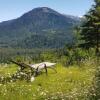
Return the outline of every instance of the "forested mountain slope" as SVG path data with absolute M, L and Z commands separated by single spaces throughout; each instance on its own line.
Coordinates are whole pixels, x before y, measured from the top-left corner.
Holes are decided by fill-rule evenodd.
M 11 46 L 15 47 L 32 48 L 38 48 L 42 47 L 51 48 L 61 47 L 66 44 L 68 43 L 72 43 L 73 35 L 73 28 L 75 25 L 80 23 L 80 18 L 72 16 L 66 15 L 61 14 L 54 10 L 50 8 L 46 7 L 38 7 L 40 8 L 36 8 L 26 13 L 20 17 L 16 19 L 11 20 L 0 23 L 0 46 L 3 47 L 7 47 Z

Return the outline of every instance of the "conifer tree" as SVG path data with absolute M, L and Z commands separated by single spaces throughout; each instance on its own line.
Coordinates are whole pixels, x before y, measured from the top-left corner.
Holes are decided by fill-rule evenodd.
M 81 39 L 82 40 L 84 41 L 80 44 L 81 47 L 88 48 L 95 48 L 96 52 L 97 55 L 99 53 L 100 43 L 100 0 L 95 0 L 95 3 L 89 11 L 85 16 L 85 20 L 83 24 L 82 24 Z

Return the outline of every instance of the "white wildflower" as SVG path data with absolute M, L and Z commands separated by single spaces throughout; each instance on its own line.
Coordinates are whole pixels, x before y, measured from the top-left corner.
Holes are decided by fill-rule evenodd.
M 0 84 L 1 87 L 3 85 L 1 84 Z
M 44 92 L 42 92 L 39 94 L 45 96 L 47 94 Z
M 33 75 L 31 78 L 31 82 L 33 82 L 35 79 Z

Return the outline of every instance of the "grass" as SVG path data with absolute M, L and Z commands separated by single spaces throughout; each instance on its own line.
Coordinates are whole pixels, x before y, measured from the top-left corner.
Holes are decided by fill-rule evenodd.
M 46 77 L 45 73 L 44 73 L 35 78 L 36 79 L 32 82 L 26 82 L 25 80 L 19 81 L 14 82 L 5 84 L 0 84 L 0 100 L 89 100 L 88 96 L 90 87 L 91 87 L 93 78 L 94 76 L 94 71 L 93 64 L 87 63 L 86 64 L 81 67 L 81 68 L 75 65 L 73 66 L 68 67 L 64 67 L 60 64 L 57 64 L 56 68 L 57 72 L 58 73 L 56 73 L 51 70 L 47 71 L 49 72 L 47 76 Z M 5 78 L 9 73 L 11 74 L 16 72 L 17 68 L 15 65 L 6 65 L 9 67 L 0 67 L 0 76 L 4 76 Z

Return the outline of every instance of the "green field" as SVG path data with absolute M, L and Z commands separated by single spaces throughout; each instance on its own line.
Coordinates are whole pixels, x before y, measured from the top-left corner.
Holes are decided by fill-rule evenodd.
M 25 80 L 20 80 L 22 81 L 17 80 L 16 82 L 11 82 L 3 84 L 0 84 L 0 100 L 89 100 L 90 91 L 89 91 L 91 88 L 94 76 L 95 71 L 94 64 L 88 61 L 89 62 L 85 62 L 81 67 L 75 65 L 67 67 L 63 67 L 61 64 L 57 64 L 56 67 L 57 73 L 51 70 L 48 71 L 48 75 L 47 75 L 44 73 L 40 74 L 42 75 L 37 76 L 33 82 L 28 82 Z M 0 77 L 6 77 L 16 72 L 17 68 L 19 68 L 12 64 L 7 64 L 9 65 L 2 64 L 0 68 Z

